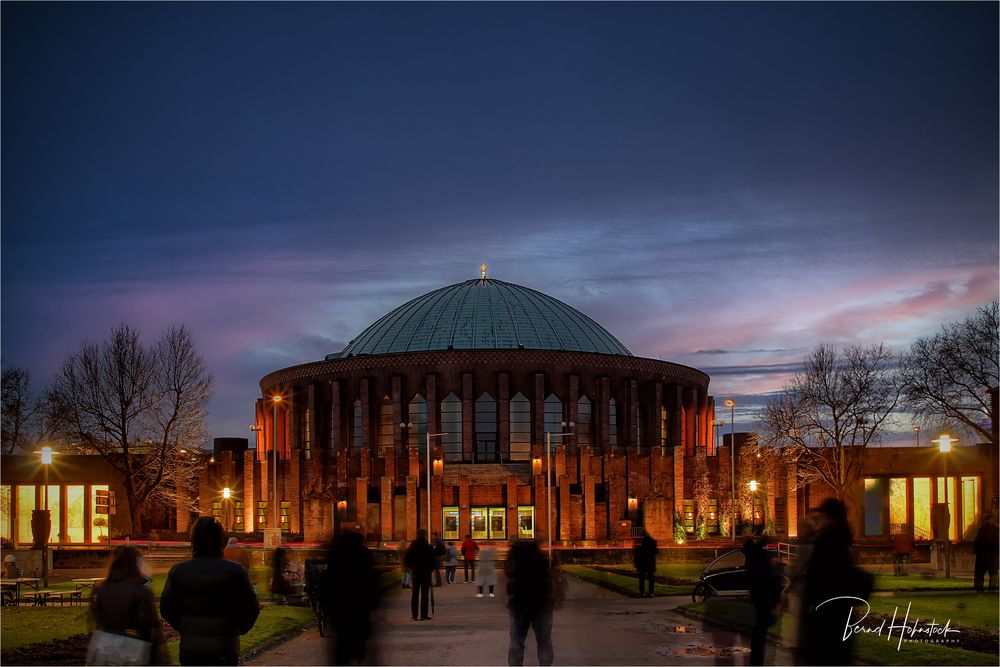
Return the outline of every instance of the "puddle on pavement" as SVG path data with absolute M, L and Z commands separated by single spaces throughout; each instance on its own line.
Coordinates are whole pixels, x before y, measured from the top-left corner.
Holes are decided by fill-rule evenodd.
M 675 626 L 668 626 L 668 631 L 676 633 L 699 633 L 702 631 L 697 628 L 690 626 L 677 625 Z

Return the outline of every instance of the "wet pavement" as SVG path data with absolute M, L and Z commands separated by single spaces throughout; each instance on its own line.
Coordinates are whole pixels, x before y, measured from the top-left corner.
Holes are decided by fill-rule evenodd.
M 555 612 L 553 635 L 556 665 L 661 665 L 672 664 L 717 665 L 742 665 L 747 663 L 749 638 L 726 629 L 707 627 L 674 611 L 676 606 L 690 602 L 690 597 L 628 598 L 570 577 L 565 605 Z M 460 583 L 434 589 L 436 608 L 432 622 L 410 622 L 408 590 L 394 589 L 387 594 L 378 613 L 374 663 L 393 665 L 507 665 L 508 617 L 500 585 L 497 598 L 475 598 L 476 586 Z M 325 642 L 313 628 L 246 662 L 253 665 L 326 665 Z M 769 664 L 793 665 L 790 653 L 773 645 L 769 647 Z M 533 633 L 529 632 L 525 652 L 525 665 L 538 665 Z

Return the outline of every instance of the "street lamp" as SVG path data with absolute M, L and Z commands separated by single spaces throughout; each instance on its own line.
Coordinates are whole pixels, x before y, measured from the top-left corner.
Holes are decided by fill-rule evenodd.
M 917 425 L 913 427 L 913 431 L 915 435 L 916 446 L 919 447 L 920 445 L 920 436 L 921 426 Z
M 735 544 L 736 503 L 735 486 L 736 453 L 734 431 L 734 414 L 735 402 L 731 399 L 726 399 L 723 404 L 731 410 L 731 417 L 730 421 L 731 431 L 730 456 L 731 462 L 731 504 L 730 513 L 731 535 L 732 543 Z
M 49 490 L 48 477 L 49 467 L 53 461 L 53 456 L 58 454 L 49 446 L 45 446 L 41 448 L 43 449 L 33 452 L 40 455 L 43 472 L 44 496 L 44 508 L 42 511 L 43 522 L 42 529 L 41 549 L 42 555 L 42 582 L 43 588 L 47 588 L 48 564 L 48 543 L 51 530 L 51 525 L 50 512 L 48 502 L 48 494 Z
M 546 486 L 547 520 L 548 554 L 550 567 L 551 567 L 553 554 L 552 549 L 552 517 L 551 494 L 551 476 L 552 472 L 551 463 L 551 437 L 561 438 L 574 435 L 574 432 L 564 432 L 554 433 L 546 431 Z M 561 428 L 575 428 L 575 422 L 560 422 Z
M 432 531 L 432 507 L 431 498 L 432 494 L 431 479 L 432 460 L 431 459 L 431 438 L 447 435 L 446 433 L 426 433 L 426 458 L 427 498 L 426 500 L 428 521 L 427 525 L 428 539 L 430 539 L 430 534 Z
M 959 441 L 947 434 L 943 434 L 931 441 L 939 446 L 939 451 L 943 454 L 944 476 L 944 501 L 948 522 L 947 528 L 945 534 L 945 578 L 950 577 L 950 545 L 951 543 L 950 532 L 952 524 L 952 520 L 949 503 L 948 492 L 949 481 L 948 474 L 948 455 L 952 449 L 952 445 Z

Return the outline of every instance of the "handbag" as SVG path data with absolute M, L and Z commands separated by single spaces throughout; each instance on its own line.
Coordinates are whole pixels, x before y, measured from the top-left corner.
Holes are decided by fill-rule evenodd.
M 124 635 L 116 634 L 99 630 L 94 630 L 87 651 L 85 665 L 119 665 L 124 666 L 149 665 L 152 646 L 151 642 Z

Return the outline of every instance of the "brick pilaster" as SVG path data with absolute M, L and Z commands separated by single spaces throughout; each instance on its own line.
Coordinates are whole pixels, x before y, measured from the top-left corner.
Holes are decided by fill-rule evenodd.
M 393 540 L 393 506 L 394 478 L 390 476 L 382 476 L 380 482 L 380 535 L 383 542 Z
M 462 444 L 463 460 L 472 462 L 475 445 L 474 418 L 474 406 L 475 402 L 473 394 L 473 379 L 471 373 L 462 373 L 462 380 L 461 400 L 462 410 Z

